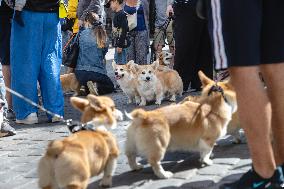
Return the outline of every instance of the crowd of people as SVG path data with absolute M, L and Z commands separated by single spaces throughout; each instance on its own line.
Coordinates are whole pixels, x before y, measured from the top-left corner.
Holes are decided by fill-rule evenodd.
M 181 76 L 184 86 L 184 92 L 188 91 L 189 86 L 197 91 L 202 90 L 197 74 L 198 70 L 202 70 L 209 77 L 213 78 L 213 64 L 216 70 L 225 69 L 229 70 L 232 83 L 236 90 L 240 120 L 246 134 L 253 162 L 252 169 L 236 182 L 220 186 L 224 189 L 251 188 L 283 188 L 283 181 L 284 155 L 281 151 L 284 147 L 284 115 L 284 89 L 282 73 L 284 72 L 284 43 L 283 39 L 284 25 L 282 20 L 284 11 L 284 2 L 280 0 L 267 1 L 263 0 L 236 0 L 232 1 L 216 0 L 155 0 L 156 14 L 153 42 L 155 53 L 160 53 L 165 45 L 165 38 L 174 57 L 171 65 Z M 6 119 L 16 119 L 16 123 L 25 124 L 31 124 L 38 123 L 37 108 L 27 103 L 21 99 L 5 91 L 5 86 L 18 92 L 33 101 L 38 103 L 38 84 L 40 88 L 44 108 L 63 117 L 64 103 L 60 80 L 60 71 L 62 59 L 62 35 L 60 19 L 58 18 L 59 0 L 4 0 L 0 0 L 0 59 L 1 63 L 0 78 L 1 95 L 6 97 Z M 97 94 L 105 94 L 115 91 L 114 86 L 111 80 L 107 75 L 105 64 L 105 56 L 110 43 L 104 28 L 106 7 L 113 11 L 113 28 L 111 42 L 115 50 L 114 58 L 117 64 L 124 64 L 131 60 L 138 64 L 149 64 L 148 59 L 150 40 L 149 0 L 68 0 L 67 18 L 73 21 L 71 30 L 73 34 L 79 37 L 79 54 L 76 68 L 67 70 L 74 73 L 81 85 L 86 85 L 90 89 L 98 88 Z M 1 127 L 1 131 L 14 135 L 15 131 L 5 120 Z M 263 88 L 263 81 L 259 79 L 259 71 L 263 76 L 267 89 Z M 51 122 L 55 122 L 59 119 L 48 114 L 48 118 Z M 168 18 L 172 18 L 168 24 L 164 27 Z

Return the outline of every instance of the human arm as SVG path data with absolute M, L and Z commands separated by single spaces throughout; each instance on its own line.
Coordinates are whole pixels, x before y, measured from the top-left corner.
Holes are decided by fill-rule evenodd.
M 78 0 L 69 0 L 68 3 L 68 11 L 67 16 L 69 19 L 72 18 L 77 18 L 77 11 L 76 13 L 78 6 Z
M 102 5 L 101 0 L 91 0 L 88 6 L 85 10 L 81 10 L 82 14 L 77 16 L 79 17 L 79 20 L 84 21 L 86 16 L 88 12 L 92 12 L 97 14 L 97 15 L 101 16 L 102 9 L 103 9 Z M 80 6 L 80 1 L 79 4 Z M 79 9 L 79 6 L 78 7 Z

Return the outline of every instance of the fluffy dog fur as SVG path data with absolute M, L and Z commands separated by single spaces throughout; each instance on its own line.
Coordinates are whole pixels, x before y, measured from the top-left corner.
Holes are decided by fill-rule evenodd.
M 60 75 L 60 79 L 62 87 L 62 88 L 64 92 L 73 91 L 75 92 L 74 96 L 77 96 L 79 94 L 80 90 L 80 85 L 74 73 L 68 73 L 70 74 L 66 74 Z
M 39 183 L 39 187 L 45 189 L 65 188 L 68 189 L 83 189 L 87 188 L 89 179 L 90 177 L 98 175 L 103 172 L 103 177 L 99 185 L 106 187 L 111 186 L 112 182 L 112 176 L 116 166 L 116 162 L 119 152 L 115 137 L 110 132 L 99 129 L 95 131 L 80 131 L 62 140 L 57 140 L 50 142 L 45 154 L 41 159 L 38 167 Z M 107 97 L 97 97 L 92 95 L 88 95 L 88 99 L 81 99 L 76 97 L 72 97 L 71 100 L 72 105 L 83 113 L 81 119 L 83 123 L 85 123 L 93 120 L 95 127 L 97 122 L 100 125 L 104 123 L 106 127 L 111 127 L 116 123 L 115 116 L 117 113 L 112 100 Z
M 227 130 L 227 134 L 232 135 L 234 138 L 234 143 L 241 143 L 243 139 L 241 137 L 239 133 L 239 131 L 241 128 L 239 119 L 238 114 L 236 111 L 234 114 L 233 112 L 232 118 L 228 125 Z M 200 96 L 187 96 L 187 97 L 183 99 L 184 100 L 180 102 L 181 104 L 186 102 L 189 101 L 196 102 L 200 102 L 201 98 Z M 205 83 L 202 87 L 202 88 L 206 87 L 210 87 L 215 84 L 211 82 L 209 83 Z M 218 83 L 221 84 L 219 83 L 229 82 L 227 81 L 222 81 Z
M 130 61 L 126 64 L 124 65 L 120 65 L 116 64 L 113 60 L 112 65 L 115 74 L 115 78 L 120 87 L 125 94 L 127 95 L 128 99 L 128 103 L 130 103 L 134 102 L 138 105 L 140 102 L 140 97 L 137 90 L 137 79 L 136 72 L 133 67 L 134 61 Z
M 160 64 L 159 66 L 159 61 L 155 61 L 150 65 L 139 65 L 135 64 L 135 65 L 137 72 L 138 83 L 137 88 L 138 92 L 141 97 L 141 102 L 139 105 L 143 106 L 146 105 L 146 102 L 156 100 L 156 104 L 160 105 L 162 100 L 165 98 L 163 97 L 169 97 L 170 102 L 171 101 L 176 101 L 176 95 L 180 95 L 181 97 L 183 90 L 183 84 L 181 79 L 178 73 L 174 70 L 168 69 L 169 70 L 159 71 Z
M 170 66 L 173 56 L 172 53 L 163 51 L 164 52 L 161 52 L 158 56 L 158 58 L 160 65 L 166 66 Z
M 186 151 L 200 151 L 200 162 L 210 165 L 213 163 L 210 157 L 215 141 L 220 137 L 226 135 L 227 125 L 231 119 L 232 113 L 236 112 L 237 106 L 235 93 L 230 83 L 220 83 L 220 85 L 224 91 L 224 98 L 220 92 L 213 91 L 209 96 L 210 86 L 203 88 L 202 94 L 199 102 L 194 102 L 188 101 L 181 104 L 170 105 L 153 111 L 145 111 L 141 109 L 134 110 L 131 114 L 132 122 L 127 132 L 126 153 L 131 169 L 136 170 L 143 168 L 140 164 L 136 162 L 136 156 L 139 155 L 146 157 L 156 175 L 160 178 L 168 178 L 172 176 L 172 173 L 163 169 L 160 162 L 167 151 L 175 151 L 179 150 Z M 199 72 L 199 76 L 203 84 L 214 83 L 201 72 Z

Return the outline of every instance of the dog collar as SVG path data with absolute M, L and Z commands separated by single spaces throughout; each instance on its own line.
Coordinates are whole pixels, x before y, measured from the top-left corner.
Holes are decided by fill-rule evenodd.
M 67 120 L 67 126 L 70 132 L 73 133 L 74 133 L 84 130 L 97 131 L 97 128 L 94 126 L 94 122 L 92 121 L 90 121 L 85 124 L 79 123 L 80 122 L 75 122 L 71 119 L 69 120 Z
M 227 99 L 224 94 L 224 90 L 219 85 L 218 86 L 216 82 L 215 85 L 213 85 L 210 89 L 208 93 L 208 96 L 210 96 L 212 92 L 220 92 L 225 102 L 229 104 L 228 100 Z

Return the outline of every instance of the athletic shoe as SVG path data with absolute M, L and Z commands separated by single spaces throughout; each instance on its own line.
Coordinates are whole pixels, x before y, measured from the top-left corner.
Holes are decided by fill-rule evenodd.
M 87 86 L 89 90 L 90 94 L 92 94 L 98 96 L 98 94 L 99 96 L 97 87 L 96 83 L 92 82 L 93 81 L 88 81 L 87 84 Z
M 38 120 L 37 113 L 32 113 L 28 115 L 25 119 L 21 120 L 16 119 L 16 123 L 21 124 L 25 124 L 29 125 L 38 123 Z
M 7 133 L 6 137 L 7 136 L 11 136 L 16 135 L 16 131 L 8 122 L 4 121 L 1 125 L 1 130 L 0 128 L 1 133 Z
M 221 186 L 220 189 L 280 189 L 284 188 L 282 186 L 283 182 L 281 178 L 282 176 L 280 171 L 279 173 L 279 169 L 277 169 L 272 177 L 268 179 L 265 179 L 260 176 L 252 169 L 251 169 L 240 178 L 239 180 L 232 183 L 228 183 Z

